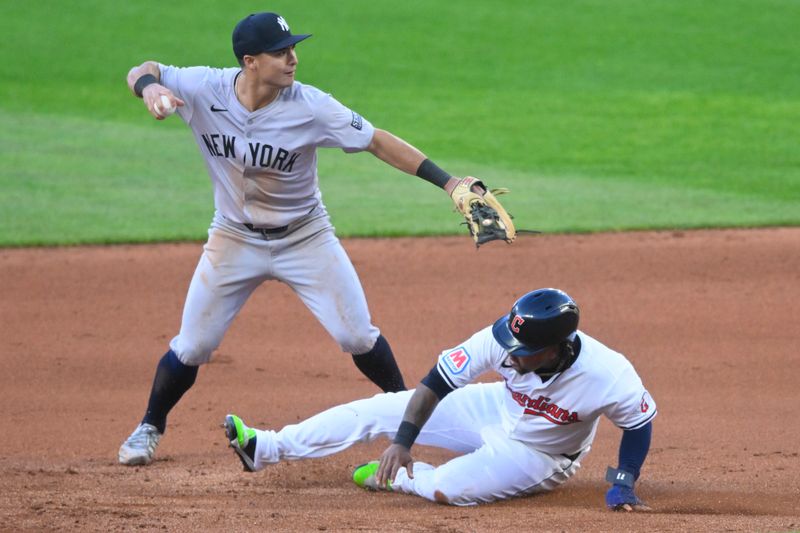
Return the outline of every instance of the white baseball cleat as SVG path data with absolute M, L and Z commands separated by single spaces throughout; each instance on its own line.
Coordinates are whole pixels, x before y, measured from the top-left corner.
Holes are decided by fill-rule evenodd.
M 122 445 L 119 450 L 118 457 L 120 464 L 132 466 L 141 465 L 146 465 L 152 462 L 156 448 L 162 435 L 154 425 L 144 423 L 139 425 Z

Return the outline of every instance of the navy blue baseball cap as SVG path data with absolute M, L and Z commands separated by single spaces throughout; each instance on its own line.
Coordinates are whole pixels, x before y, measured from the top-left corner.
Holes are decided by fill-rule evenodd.
M 287 48 L 311 36 L 311 34 L 302 34 L 294 35 L 290 32 L 289 25 L 283 17 L 269 11 L 250 15 L 240 21 L 233 30 L 232 38 L 234 55 L 240 60 L 246 55 L 257 55 L 264 52 L 271 52 Z

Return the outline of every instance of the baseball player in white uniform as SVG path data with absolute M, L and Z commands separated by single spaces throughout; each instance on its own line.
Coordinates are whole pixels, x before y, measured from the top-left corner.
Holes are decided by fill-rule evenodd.
M 233 48 L 239 68 L 175 67 L 149 61 L 131 69 L 126 80 L 132 92 L 141 99 L 155 119 L 163 119 L 175 110 L 191 129 L 212 179 L 216 209 L 207 241 L 188 290 L 179 334 L 170 341 L 169 349 L 158 364 L 144 419 L 119 450 L 119 462 L 130 466 L 150 463 L 166 426 L 167 414 L 194 383 L 199 365 L 206 364 L 250 294 L 265 280 L 278 280 L 290 286 L 345 352 L 351 353 L 358 369 L 384 391 L 403 391 L 406 387 L 389 344 L 372 323 L 363 290 L 348 256 L 335 235 L 318 186 L 317 147 L 338 147 L 347 152 L 367 151 L 396 168 L 444 188 L 458 205 L 457 190 L 486 195 L 485 186 L 450 176 L 412 146 L 388 132 L 379 129 L 323 91 L 296 81 L 297 56 L 294 45 L 311 35 L 293 35 L 285 19 L 274 13 L 258 13 L 242 19 L 233 30 Z
M 250 429 L 236 414 L 225 417 L 226 436 L 247 471 L 257 471 L 280 461 L 322 457 L 383 436 L 394 440 L 379 460 L 361 465 L 352 473 L 355 483 L 366 488 L 414 494 L 435 502 L 456 505 L 473 505 L 551 490 L 573 476 L 591 447 L 602 414 L 623 430 L 618 468 L 609 468 L 606 478 L 612 485 L 605 497 L 609 509 L 637 511 L 650 510 L 634 493 L 634 485 L 648 452 L 656 405 L 628 359 L 578 329 L 579 308 L 567 294 L 557 289 L 541 289 L 526 294 L 515 303 L 511 311 L 454 348 L 444 351 L 430 372 L 413 391 L 380 394 L 329 409 L 306 420 L 277 431 Z M 437 467 L 413 460 L 410 451 L 414 442 L 449 449 L 463 454 Z M 495 371 L 503 380 L 491 383 L 470 383 L 487 371 Z

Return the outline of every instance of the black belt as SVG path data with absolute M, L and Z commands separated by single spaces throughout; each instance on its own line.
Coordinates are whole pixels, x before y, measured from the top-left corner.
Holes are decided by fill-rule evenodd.
M 259 233 L 263 235 L 282 233 L 288 230 L 289 226 L 288 225 L 279 227 L 269 228 L 259 228 L 255 227 L 251 224 L 245 222 L 244 226 L 251 231 Z
M 577 453 L 569 455 L 567 454 L 563 454 L 561 455 L 573 462 L 579 457 L 582 452 L 577 452 Z

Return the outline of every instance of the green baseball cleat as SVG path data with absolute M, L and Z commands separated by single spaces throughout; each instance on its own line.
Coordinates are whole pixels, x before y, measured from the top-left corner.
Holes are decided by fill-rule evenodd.
M 241 462 L 245 471 L 252 472 L 256 471 L 254 460 L 256 445 L 256 431 L 245 425 L 241 418 L 232 414 L 226 416 L 223 426 L 225 428 L 226 436 L 229 441 L 229 446 L 233 448 Z
M 392 485 L 390 480 L 387 481 L 385 486 L 379 486 L 376 477 L 380 462 L 376 460 L 361 465 L 355 468 L 353 472 L 353 481 L 360 487 L 370 490 L 377 490 L 392 491 Z

